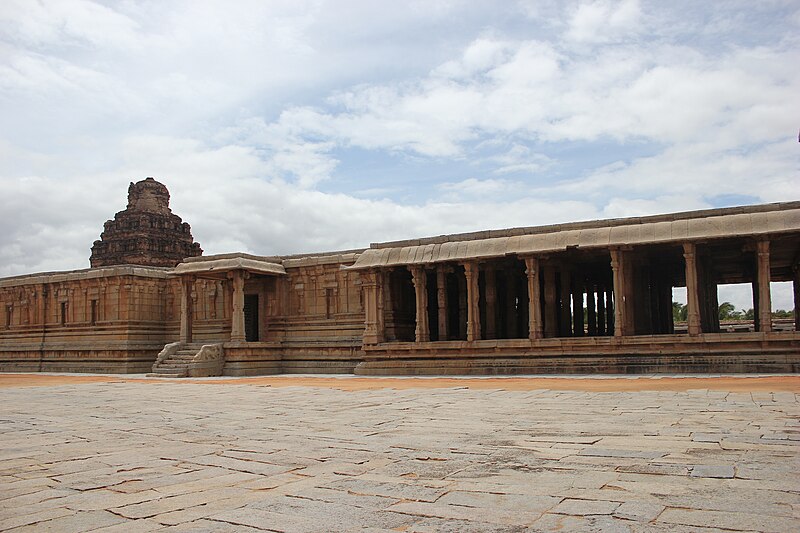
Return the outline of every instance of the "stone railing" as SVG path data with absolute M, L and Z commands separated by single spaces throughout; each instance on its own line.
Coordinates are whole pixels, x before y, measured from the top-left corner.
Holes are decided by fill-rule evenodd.
M 163 349 L 160 351 L 154 364 L 153 368 L 157 367 L 160 364 L 166 359 L 179 351 L 183 344 L 184 343 L 178 342 L 174 342 L 165 345 Z
M 188 372 L 188 376 L 193 377 L 201 377 L 218 376 L 222 375 L 225 360 L 224 355 L 223 344 L 215 344 L 203 345 L 194 357 L 189 365 Z

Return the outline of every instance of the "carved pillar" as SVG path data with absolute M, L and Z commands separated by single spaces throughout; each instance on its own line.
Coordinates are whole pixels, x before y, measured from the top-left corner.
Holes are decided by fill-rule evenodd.
M 377 270 L 370 270 L 361 274 L 362 285 L 364 292 L 365 324 L 365 331 L 363 337 L 363 343 L 366 345 L 374 345 L 383 342 L 384 338 L 384 334 L 382 304 L 382 273 Z
M 767 240 L 757 241 L 757 262 L 758 296 L 759 331 L 768 332 L 772 331 L 771 306 L 770 281 L 770 242 Z
M 795 264 L 793 267 L 793 285 L 794 307 L 794 315 L 795 331 L 800 333 L 800 264 Z
M 544 290 L 545 309 L 544 318 L 544 336 L 549 338 L 558 336 L 558 329 L 557 306 L 556 297 L 557 295 L 555 277 L 555 270 L 552 266 L 548 266 L 544 271 L 544 279 L 545 277 Z
M 447 268 L 443 265 L 437 266 L 437 292 L 438 314 L 438 341 L 445 341 L 449 339 L 448 324 L 448 313 L 447 274 Z
M 468 284 L 465 276 L 457 275 L 458 289 L 458 313 L 459 325 L 458 338 L 463 340 L 467 338 L 468 310 L 468 299 L 467 295 L 468 289 Z
M 497 339 L 497 304 L 496 277 L 496 268 L 492 265 L 487 265 L 485 269 L 485 275 L 486 321 L 486 339 Z
M 504 334 L 506 338 L 512 339 L 520 336 L 518 330 L 519 324 L 518 315 L 519 311 L 517 307 L 518 289 L 518 277 L 516 269 L 509 269 L 505 271 L 505 285 L 506 289 L 505 304 L 505 329 Z
M 685 272 L 687 296 L 687 319 L 688 333 L 691 335 L 698 335 L 702 332 L 700 314 L 699 288 L 698 279 L 698 273 L 696 251 L 696 245 L 693 243 L 684 243 Z
M 231 342 L 245 342 L 246 338 L 245 333 L 244 306 L 244 284 L 247 273 L 242 270 L 235 270 L 227 275 L 232 281 L 232 315 Z
M 540 262 L 538 258 L 534 257 L 525 258 L 529 300 L 528 302 L 529 308 L 529 338 L 532 340 L 542 338 L 544 335 L 542 317 L 541 295 L 540 284 Z
M 589 336 L 595 336 L 598 334 L 597 329 L 597 320 L 595 294 L 596 292 L 594 283 L 590 280 L 586 287 L 587 315 L 587 322 L 588 320 L 587 331 Z
M 611 262 L 613 278 L 614 310 L 614 336 L 624 336 L 629 334 L 627 323 L 627 308 L 625 295 L 626 291 L 626 275 L 623 252 L 618 249 L 611 249 Z
M 572 317 L 571 304 L 572 300 L 571 295 L 572 290 L 571 285 L 571 272 L 565 267 L 561 269 L 560 282 L 560 303 L 561 307 L 560 320 L 560 335 L 564 337 L 568 337 L 572 335 Z
M 479 295 L 479 272 L 477 263 L 470 262 L 464 264 L 467 289 L 467 341 L 470 342 L 480 340 L 481 323 L 480 322 Z
M 606 326 L 606 314 L 605 291 L 604 286 L 598 284 L 596 293 L 597 299 L 597 335 L 602 336 L 607 335 Z
M 583 299 L 584 285 L 583 281 L 578 274 L 573 281 L 572 296 L 573 322 L 573 335 L 577 337 L 584 336 L 584 314 Z
M 193 288 L 194 280 L 193 276 L 183 276 L 181 279 L 180 320 L 180 326 L 179 341 L 183 343 L 192 343 L 193 307 L 191 297 L 191 293 Z
M 415 336 L 416 342 L 428 342 L 430 338 L 428 318 L 427 277 L 424 267 L 420 266 L 415 265 L 408 267 L 412 274 L 415 291 L 416 309 L 416 323 Z

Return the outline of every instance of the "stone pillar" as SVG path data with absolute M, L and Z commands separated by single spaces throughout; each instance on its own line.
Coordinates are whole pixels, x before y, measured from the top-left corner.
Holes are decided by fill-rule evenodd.
M 800 264 L 795 264 L 793 267 L 793 285 L 794 307 L 794 315 L 795 331 L 800 333 Z
M 560 303 L 561 307 L 560 320 L 560 335 L 565 337 L 572 336 L 572 317 L 571 304 L 572 300 L 571 295 L 571 272 L 567 269 L 562 267 L 560 279 Z
M 192 343 L 193 308 L 191 296 L 194 280 L 192 276 L 183 276 L 181 280 L 180 320 L 180 328 L 179 341 L 182 343 Z
M 606 326 L 606 312 L 605 293 L 605 289 L 603 285 L 597 285 L 597 289 L 596 293 L 597 299 L 597 335 L 602 336 L 607 335 Z
M 684 248 L 685 270 L 687 297 L 687 325 L 689 335 L 699 335 L 702 331 L 701 325 L 699 293 L 698 274 L 696 251 L 696 245 L 693 243 L 684 243 L 683 248 Z
M 457 276 L 458 290 L 458 309 L 459 325 L 458 338 L 463 340 L 467 338 L 468 310 L 468 299 L 467 295 L 468 289 L 468 284 L 465 276 L 461 276 Z
M 479 295 L 479 272 L 478 265 L 473 262 L 464 264 L 467 289 L 467 341 L 470 342 L 480 340 L 481 325 L 480 320 Z
M 544 292 L 545 308 L 544 319 L 544 336 L 549 338 L 558 336 L 558 324 L 556 295 L 555 270 L 552 266 L 548 266 L 544 271 Z
M 486 319 L 486 339 L 497 339 L 497 301 L 496 278 L 496 271 L 495 267 L 491 265 L 487 265 L 484 271 L 485 277 Z
M 757 263 L 758 297 L 759 331 L 768 332 L 772 331 L 771 306 L 770 281 L 770 242 L 767 240 L 757 241 Z
M 626 287 L 626 275 L 623 252 L 618 249 L 611 249 L 611 262 L 613 278 L 614 312 L 614 336 L 624 336 L 629 334 L 627 323 Z
M 506 310 L 505 315 L 505 329 L 504 333 L 505 337 L 509 339 L 520 337 L 518 330 L 519 324 L 517 304 L 518 292 L 518 277 L 516 269 L 509 269 L 505 271 L 505 289 L 506 287 L 505 306 Z
M 590 281 L 586 287 L 587 315 L 587 319 L 588 323 L 587 330 L 589 336 L 595 336 L 598 334 L 597 327 L 597 320 L 595 294 L 596 292 L 594 283 Z
M 415 338 L 416 342 L 428 342 L 430 339 L 428 316 L 427 275 L 425 269 L 421 266 L 415 265 L 408 267 L 412 274 L 415 291 L 416 309 L 416 319 Z
M 382 292 L 382 273 L 376 269 L 361 273 L 361 280 L 364 293 L 365 323 L 365 330 L 363 336 L 363 343 L 366 345 L 374 345 L 383 342 L 384 331 L 382 316 L 382 304 L 381 300 Z
M 447 281 L 447 268 L 443 265 L 437 266 L 437 292 L 438 314 L 438 341 L 445 341 L 449 339 L 448 324 L 448 306 Z
M 584 285 L 577 275 L 573 282 L 572 294 L 573 324 L 573 335 L 577 337 L 584 336 L 584 316 L 583 299 Z
M 529 302 L 528 300 L 529 310 L 528 314 L 529 320 L 529 337 L 531 340 L 543 338 L 544 334 L 543 328 L 540 283 L 540 272 L 539 259 L 534 257 L 525 258 L 528 287 Z
M 232 281 L 232 307 L 231 342 L 245 342 L 244 297 L 244 284 L 246 277 L 246 272 L 242 270 L 234 270 L 227 275 Z

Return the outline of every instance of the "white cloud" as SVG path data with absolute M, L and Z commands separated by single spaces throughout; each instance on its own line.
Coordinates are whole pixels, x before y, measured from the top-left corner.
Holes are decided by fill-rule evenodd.
M 786 66 L 799 63 L 796 12 L 778 5 L 672 7 L 668 4 L 627 1 L 507 3 L 441 2 L 240 2 L 236 9 L 216 2 L 63 2 L 3 2 L 0 6 L 0 163 L 0 275 L 86 265 L 91 242 L 98 236 L 104 220 L 123 207 L 127 182 L 153 176 L 164 181 L 173 193 L 173 209 L 188 221 L 207 252 L 286 253 L 366 246 L 369 242 L 452 232 L 709 207 L 718 195 L 751 195 L 767 202 L 798 198 L 795 96 L 800 88 L 800 73 Z
M 579 4 L 574 10 L 569 22 L 569 27 L 566 34 L 568 39 L 580 42 L 605 42 L 633 36 L 638 32 L 641 12 L 638 0 L 609 1 L 605 0 L 597 0 Z

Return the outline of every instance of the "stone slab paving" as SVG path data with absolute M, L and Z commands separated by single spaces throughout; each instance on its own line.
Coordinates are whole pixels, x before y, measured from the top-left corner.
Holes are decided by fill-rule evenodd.
M 0 530 L 75 532 L 222 531 L 404 531 L 408 532 L 645 531 L 800 531 L 800 404 L 795 393 L 732 393 L 706 390 L 643 392 L 616 392 L 471 390 L 466 388 L 344 391 L 328 388 L 130 381 L 0 389 Z

